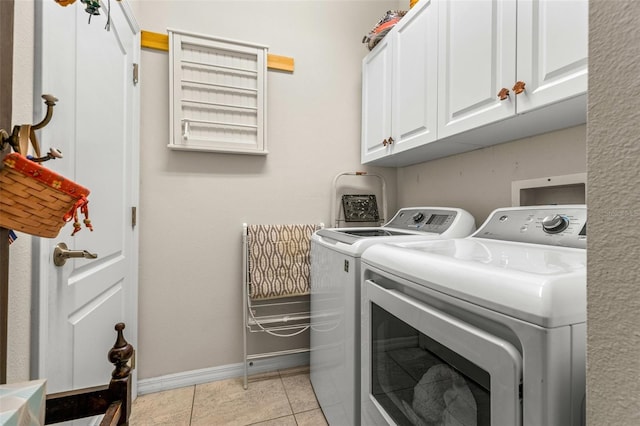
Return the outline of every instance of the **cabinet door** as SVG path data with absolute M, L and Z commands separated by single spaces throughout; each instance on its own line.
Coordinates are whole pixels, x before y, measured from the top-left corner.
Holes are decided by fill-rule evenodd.
M 518 25 L 517 46 L 518 80 L 525 82 L 525 91 L 517 96 L 517 109 L 520 113 L 581 94 L 586 93 L 587 85 L 588 31 L 588 0 L 519 0 L 518 5 Z
M 363 164 L 382 157 L 388 154 L 390 147 L 386 142 L 391 135 L 391 50 L 389 36 L 381 40 L 371 53 L 364 58 L 363 62 L 362 77 L 363 81 L 362 88 L 362 111 L 361 160 Z
M 391 149 L 395 153 L 436 140 L 437 112 L 437 31 L 438 19 L 436 7 L 437 3 L 432 0 L 422 0 L 398 23 L 393 34 L 393 73 L 392 96 L 392 133 L 394 141 Z
M 169 148 L 179 150 L 264 155 L 268 154 L 266 139 L 267 81 L 266 77 L 267 47 L 252 43 L 235 41 L 204 35 L 168 29 L 169 34 L 170 118 L 170 135 Z
M 516 68 L 516 4 L 515 0 L 498 1 L 494 0 L 446 0 L 439 3 L 439 45 L 438 74 L 439 82 L 438 137 L 443 138 L 449 136 L 512 116 L 515 112 L 515 100 L 513 94 L 504 101 L 500 101 L 497 95 L 503 87 L 511 89 L 515 81 Z

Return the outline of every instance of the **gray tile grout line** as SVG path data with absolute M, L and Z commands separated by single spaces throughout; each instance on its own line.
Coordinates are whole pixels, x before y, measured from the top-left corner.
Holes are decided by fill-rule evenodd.
M 191 405 L 190 416 L 189 421 L 189 425 L 191 426 L 193 418 L 193 414 L 194 410 L 195 402 L 196 389 L 197 385 L 193 385 L 193 393 Z
M 291 414 L 277 417 L 268 419 L 264 419 L 257 422 L 251 423 L 244 426 L 249 426 L 270 421 L 281 419 L 291 416 L 294 418 L 294 423 L 295 421 L 297 426 L 298 425 L 292 405 L 285 385 L 283 380 L 282 379 L 282 375 L 280 370 L 277 370 L 278 378 L 281 382 L 284 391 L 291 410 Z
M 251 426 L 255 425 L 269 421 L 272 421 L 280 419 L 284 419 L 284 418 L 292 416 L 293 415 L 287 415 L 285 416 L 280 416 L 272 419 L 264 420 L 244 425 L 242 426 Z M 295 420 L 295 417 L 294 418 Z
M 294 421 L 298 426 L 298 422 L 290 399 L 283 378 L 282 380 L 282 375 L 281 370 L 278 370 L 278 376 L 281 382 L 286 397 L 289 404 L 290 409 L 294 419 Z
M 323 418 L 327 424 L 328 424 L 327 420 L 318 403 L 318 407 L 309 409 L 308 410 L 304 410 L 297 413 L 295 412 L 288 395 L 287 389 L 282 379 L 282 375 L 280 370 L 278 370 L 278 375 L 279 375 L 283 385 L 283 389 L 285 390 L 285 394 L 287 397 L 296 425 L 299 425 L 298 420 L 296 414 L 299 414 L 309 412 L 316 410 L 320 410 L 320 412 Z M 314 397 L 317 402 L 317 396 L 315 395 L 315 391 L 313 391 Z M 310 374 L 308 373 L 299 373 L 302 374 Z M 298 374 L 293 374 L 296 375 Z

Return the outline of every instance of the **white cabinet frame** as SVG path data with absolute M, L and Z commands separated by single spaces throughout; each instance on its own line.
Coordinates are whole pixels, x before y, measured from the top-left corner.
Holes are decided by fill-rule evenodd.
M 268 154 L 266 139 L 267 81 L 266 76 L 267 46 L 169 29 L 170 126 L 170 140 L 168 145 L 170 149 L 263 155 Z

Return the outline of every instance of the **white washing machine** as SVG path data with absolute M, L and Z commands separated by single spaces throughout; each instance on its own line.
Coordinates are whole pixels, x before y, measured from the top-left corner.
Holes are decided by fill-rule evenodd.
M 427 207 L 401 208 L 391 221 L 380 227 L 340 228 L 323 229 L 316 232 L 311 238 L 311 291 L 310 378 L 319 403 L 330 425 L 360 425 L 360 373 L 360 257 L 364 250 L 376 243 L 396 241 L 417 241 L 468 236 L 475 230 L 475 220 L 467 211 L 455 208 Z
M 471 237 L 439 241 L 380 244 L 370 247 L 362 255 L 362 425 L 388 424 L 409 425 L 420 424 L 560 426 L 581 425 L 584 421 L 586 331 L 586 206 L 561 206 L 508 208 L 495 211 Z

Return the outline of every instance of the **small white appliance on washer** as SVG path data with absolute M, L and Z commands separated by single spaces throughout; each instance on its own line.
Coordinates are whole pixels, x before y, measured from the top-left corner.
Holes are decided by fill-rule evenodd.
M 440 424 L 510 426 L 577 426 L 584 422 L 586 324 L 586 207 L 582 205 L 504 208 L 495 211 L 471 237 L 429 242 L 380 244 L 367 249 L 362 256 L 362 425 Z
M 316 231 L 311 240 L 311 289 L 310 378 L 319 403 L 330 425 L 360 425 L 360 379 L 359 375 L 360 347 L 360 256 L 365 249 L 376 243 L 396 241 L 416 241 L 469 236 L 475 229 L 475 220 L 467 211 L 455 208 L 434 207 L 401 208 L 391 221 L 380 227 L 330 228 Z

